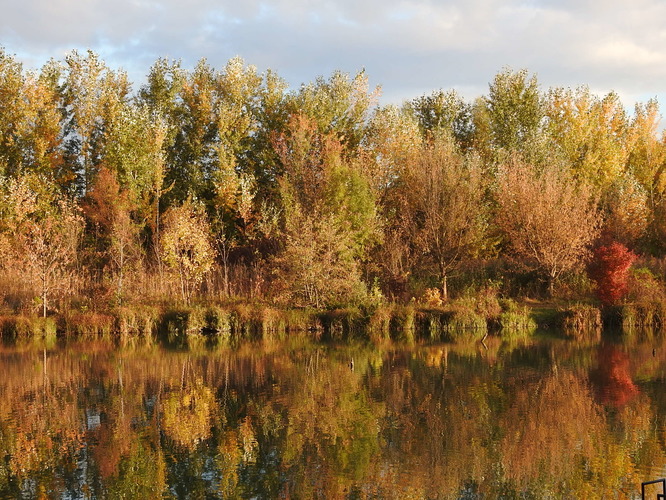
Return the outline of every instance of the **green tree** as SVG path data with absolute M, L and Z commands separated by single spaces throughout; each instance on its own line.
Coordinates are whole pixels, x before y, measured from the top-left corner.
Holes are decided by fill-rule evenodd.
M 0 173 L 6 175 L 17 174 L 23 166 L 23 156 L 21 136 L 21 129 L 24 125 L 26 120 L 26 105 L 24 95 L 24 89 L 25 79 L 22 66 L 15 58 L 7 54 L 4 49 L 0 48 Z
M 64 126 L 65 137 L 68 160 L 77 166 L 79 190 L 84 195 L 91 186 L 108 140 L 108 128 L 122 108 L 123 103 L 129 98 L 130 86 L 126 75 L 123 71 L 114 72 L 91 50 L 84 56 L 73 50 L 66 58 L 66 67 L 63 86 L 63 103 L 67 113 Z
M 169 196 L 177 202 L 183 202 L 191 193 L 203 200 L 211 199 L 213 191 L 213 174 L 217 166 L 217 141 L 216 114 L 217 99 L 215 71 L 202 59 L 183 81 L 178 94 L 177 104 L 172 119 L 177 126 L 173 145 L 168 156 L 166 180 L 174 186 Z
M 638 180 L 648 193 L 650 201 L 657 199 L 666 193 L 666 149 L 663 138 L 659 133 L 660 120 L 659 105 L 655 98 L 644 104 L 636 104 L 633 117 L 629 126 L 627 141 L 630 147 L 627 160 L 627 170 Z
M 277 198 L 277 181 L 283 172 L 279 158 L 273 144 L 275 137 L 285 132 L 289 119 L 289 99 L 287 83 L 275 72 L 268 70 L 264 76 L 263 83 L 259 90 L 257 106 L 254 111 L 256 128 L 252 133 L 248 147 L 243 156 L 244 169 L 253 175 L 256 180 L 258 191 L 262 199 L 273 200 Z
M 624 170 L 629 151 L 627 144 L 627 130 L 628 124 L 624 108 L 617 94 L 611 93 L 601 99 L 591 94 L 588 88 L 583 87 L 573 91 L 569 89 L 554 89 L 550 91 L 548 101 L 548 124 L 549 134 L 555 146 L 554 151 L 574 173 L 577 178 L 585 182 L 604 188 L 613 183 Z
M 350 154 L 356 152 L 364 137 L 366 124 L 370 111 L 375 104 L 380 91 L 378 87 L 370 92 L 367 74 L 363 70 L 350 79 L 348 74 L 336 70 L 327 81 L 322 77 L 317 78 L 315 82 L 303 85 L 290 101 L 290 108 L 291 114 L 303 114 L 316 124 L 319 133 L 332 136 L 343 145 L 345 153 Z
M 114 171 L 118 181 L 123 188 L 128 190 L 134 200 L 139 201 L 145 193 L 151 192 L 154 188 L 155 180 L 163 175 L 157 171 L 163 168 L 164 158 L 164 141 L 168 133 L 168 125 L 163 117 L 143 106 L 124 104 L 109 127 L 108 133 L 109 141 L 102 160 L 105 167 Z
M 466 149 L 470 144 L 472 133 L 472 121 L 471 106 L 465 102 L 455 90 L 446 91 L 440 90 L 428 95 L 424 95 L 409 102 L 406 107 L 417 119 L 419 127 L 424 135 L 437 135 L 443 132 L 452 136 L 461 148 Z
M 496 75 L 489 87 L 489 92 L 485 100 L 489 124 L 491 142 L 496 154 L 519 153 L 525 157 L 527 161 L 539 161 L 543 154 L 543 131 L 545 113 L 544 104 L 537 79 L 535 75 L 529 76 L 527 70 L 522 70 L 514 72 L 509 69 L 505 69 Z
M 126 103 L 110 125 L 109 139 L 102 165 L 112 172 L 134 213 L 131 217 L 142 226 L 149 228 L 153 239 L 147 247 L 159 253 L 161 202 L 163 194 L 171 189 L 165 185 L 167 144 L 171 130 L 166 118 L 157 111 L 152 110 L 144 104 L 131 105 Z
M 165 116 L 172 116 L 178 104 L 179 94 L 186 77 L 186 71 L 182 69 L 179 61 L 170 61 L 165 58 L 159 58 L 151 67 L 147 76 L 145 84 L 139 89 L 137 99 L 139 104 L 146 106 L 153 112 Z

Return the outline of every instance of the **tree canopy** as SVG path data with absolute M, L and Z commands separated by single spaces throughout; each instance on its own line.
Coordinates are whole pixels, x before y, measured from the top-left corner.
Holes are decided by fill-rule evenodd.
M 257 297 L 323 306 L 359 300 L 373 288 L 388 297 L 407 299 L 438 287 L 448 296 L 447 281 L 454 277 L 453 294 L 478 281 L 466 272 L 484 265 L 486 280 L 501 267 L 504 282 L 533 271 L 544 278 L 542 293 L 553 293 L 555 283 L 568 273 L 582 273 L 597 236 L 618 241 L 637 254 L 662 259 L 666 252 L 666 145 L 660 130 L 658 101 L 637 103 L 632 113 L 625 109 L 617 94 L 595 95 L 587 87 L 542 89 L 535 74 L 503 67 L 490 82 L 487 93 L 468 101 L 453 90 L 438 90 L 398 105 L 379 106 L 380 89 L 370 89 L 365 71 L 352 75 L 337 71 L 293 89 L 272 69 L 262 73 L 236 56 L 218 70 L 203 59 L 189 70 L 176 61 L 158 59 L 148 71 L 146 82 L 135 90 L 122 69 L 110 68 L 97 54 L 72 52 L 61 61 L 50 60 L 40 71 L 27 70 L 11 55 L 0 49 L 0 246 L 36 234 L 36 227 L 58 229 L 46 216 L 29 215 L 35 228 L 18 222 L 12 209 L 28 188 L 49 194 L 35 197 L 60 222 L 77 213 L 85 226 L 67 264 L 80 281 L 74 289 L 108 297 L 151 294 L 140 285 L 154 275 L 170 295 L 187 299 L 198 292 Z M 198 234 L 187 250 L 173 247 L 183 224 Z M 20 276 L 10 284 L 25 301 L 38 293 Z M 2 266 L 18 270 L 19 255 L 5 251 Z M 170 270 L 193 268 L 168 285 Z

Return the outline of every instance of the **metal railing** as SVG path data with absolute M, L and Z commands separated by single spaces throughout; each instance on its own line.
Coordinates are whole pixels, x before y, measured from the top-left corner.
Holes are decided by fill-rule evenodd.
M 654 484 L 661 483 L 662 488 L 662 492 L 657 494 L 657 500 L 666 500 L 666 478 L 660 479 L 641 483 L 641 490 L 642 500 L 646 500 L 645 493 L 645 487 Z

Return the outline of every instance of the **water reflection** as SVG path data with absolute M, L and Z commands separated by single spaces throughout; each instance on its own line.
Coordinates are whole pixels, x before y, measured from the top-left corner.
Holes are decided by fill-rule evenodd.
M 640 493 L 640 482 L 666 475 L 665 349 L 650 344 L 577 346 L 569 342 L 545 341 L 513 345 L 496 342 L 466 346 L 443 345 L 411 348 L 306 345 L 292 346 L 245 346 L 238 350 L 175 352 L 152 346 L 118 349 L 106 343 L 72 343 L 60 346 L 4 346 L 0 352 L 0 479 L 0 498 L 338 498 L 633 498 Z

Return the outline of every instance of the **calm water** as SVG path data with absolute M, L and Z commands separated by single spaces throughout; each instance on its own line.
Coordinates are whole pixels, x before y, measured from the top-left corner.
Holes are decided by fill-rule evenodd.
M 633 498 L 640 495 L 640 482 L 666 476 L 666 343 L 576 345 L 570 342 L 542 340 L 525 344 L 445 345 L 406 348 L 400 346 L 250 345 L 237 349 L 169 351 L 157 346 L 116 347 L 106 343 L 71 343 L 55 346 L 4 346 L 0 352 L 0 498 Z

